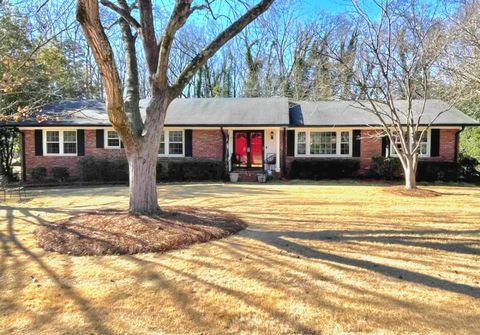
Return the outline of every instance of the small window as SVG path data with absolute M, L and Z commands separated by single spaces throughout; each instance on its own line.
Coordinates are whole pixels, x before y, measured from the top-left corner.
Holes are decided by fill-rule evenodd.
M 115 131 L 107 131 L 107 148 L 120 148 L 120 139 L 118 133 Z
M 419 146 L 419 156 L 428 156 L 428 131 L 425 131 L 422 135 L 422 132 L 420 131 L 416 133 L 416 140 L 418 140 L 420 135 L 421 135 Z M 401 137 L 399 134 L 394 134 L 394 144 L 397 148 L 399 152 L 402 152 Z M 391 155 L 396 156 L 397 154 L 392 145 L 391 151 Z
M 159 152 L 158 152 L 160 155 L 164 155 L 165 153 L 165 139 L 164 132 L 162 131 L 160 143 Z
M 46 150 L 47 154 L 60 154 L 60 132 L 58 131 L 47 131 L 46 134 Z
M 297 132 L 297 154 L 302 155 L 306 154 L 306 132 Z
M 421 135 L 420 141 L 419 154 L 420 155 L 425 156 L 429 153 L 427 152 L 428 144 L 428 138 L 426 130 L 423 134 L 421 132 L 417 132 L 417 138 Z
M 183 131 L 169 131 L 169 154 L 172 155 L 182 155 L 183 153 Z
M 75 131 L 64 131 L 63 134 L 63 149 L 64 154 L 76 154 L 77 152 L 77 132 Z
M 77 152 L 77 134 L 76 130 L 70 131 L 53 131 L 49 130 L 45 132 L 45 153 L 48 155 L 75 155 Z
M 164 130 L 161 135 L 160 144 L 158 154 L 163 155 L 169 156 L 168 155 L 180 156 L 184 154 L 184 134 L 183 130 Z
M 350 152 L 350 133 L 347 131 L 342 131 L 340 137 L 340 154 L 343 155 L 348 155 Z

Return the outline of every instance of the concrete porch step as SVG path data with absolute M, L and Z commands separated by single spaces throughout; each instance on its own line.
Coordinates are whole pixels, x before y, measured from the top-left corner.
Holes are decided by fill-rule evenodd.
M 232 172 L 234 172 L 239 174 L 238 182 L 257 182 L 257 174 L 263 172 L 259 170 L 236 170 Z

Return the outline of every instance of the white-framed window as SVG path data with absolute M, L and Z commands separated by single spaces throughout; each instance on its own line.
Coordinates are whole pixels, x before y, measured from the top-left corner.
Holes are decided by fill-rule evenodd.
M 109 149 L 117 149 L 121 148 L 121 142 L 120 138 L 118 134 L 115 130 L 106 130 L 105 133 L 105 147 Z
M 45 155 L 77 155 L 77 134 L 76 130 L 63 130 L 54 129 L 50 130 L 44 130 L 44 151 Z
M 340 154 L 342 155 L 346 155 L 350 154 L 350 132 L 348 131 L 341 131 L 340 134 Z
M 165 131 L 162 131 L 159 150 L 159 155 L 165 155 Z
M 297 153 L 300 155 L 305 155 L 306 153 L 306 132 L 304 131 L 301 131 L 297 132 Z
M 310 134 L 310 155 L 336 155 L 337 151 L 337 133 L 329 131 L 328 132 L 324 131 L 311 131 Z
M 340 156 L 348 157 L 352 155 L 352 139 L 351 130 L 312 129 L 312 130 L 296 130 L 295 156 L 316 157 L 321 157 Z
M 420 135 L 421 137 L 420 142 L 419 153 L 419 157 L 430 157 L 430 129 L 429 129 L 422 134 L 422 131 L 418 131 L 416 135 L 416 139 L 418 139 Z M 391 157 L 392 156 L 398 156 L 393 146 L 395 146 L 400 149 L 401 149 L 401 139 L 399 134 L 394 134 L 394 143 L 391 143 L 390 148 Z
M 185 150 L 184 145 L 185 147 L 184 138 L 184 130 L 176 130 L 178 129 L 167 130 L 163 129 L 160 142 L 159 153 L 157 153 L 161 156 L 172 156 L 183 157 Z

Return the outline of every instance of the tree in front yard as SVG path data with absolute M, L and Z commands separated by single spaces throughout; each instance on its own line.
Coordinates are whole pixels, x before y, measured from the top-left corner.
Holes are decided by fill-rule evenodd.
M 355 31 L 361 31 L 357 39 L 357 57 L 348 62 L 342 60 L 335 46 L 331 46 L 329 54 L 352 75 L 352 82 L 358 97 L 357 101 L 361 108 L 374 114 L 382 126 L 382 131 L 375 136 L 388 137 L 393 149 L 400 161 L 404 172 L 406 189 L 416 189 L 416 173 L 419 154 L 426 153 L 425 137 L 431 124 L 449 108 L 440 110 L 433 119 L 425 120 L 424 115 L 426 103 L 435 90 L 434 78 L 438 72 L 438 62 L 442 48 L 446 41 L 443 23 L 436 17 L 434 9 L 421 5 L 414 0 L 402 2 L 384 0 L 368 2 L 379 15 L 375 18 L 357 1 L 352 1 L 355 12 L 359 19 L 358 26 Z M 356 68 L 352 74 L 352 68 Z
M 119 73 L 110 42 L 100 19 L 98 0 L 77 0 L 77 19 L 81 25 L 101 73 L 106 95 L 106 107 L 111 124 L 122 139 L 129 164 L 130 197 L 129 212 L 133 214 L 143 214 L 152 215 L 159 212 L 156 185 L 156 166 L 161 134 L 164 124 L 167 108 L 174 99 L 179 96 L 198 70 L 225 44 L 270 7 L 274 0 L 262 0 L 248 10 L 219 34 L 197 54 L 191 60 L 180 73 L 169 74 L 170 56 L 177 32 L 181 29 L 192 14 L 201 10 L 212 11 L 211 5 L 212 1 L 205 1 L 198 5 L 193 6 L 191 0 L 176 0 L 170 16 L 163 29 L 161 38 L 157 39 L 156 28 L 160 27 L 160 22 L 155 22 L 152 0 L 141 0 L 129 2 L 120 0 L 115 3 L 108 0 L 101 0 L 102 5 L 109 8 L 118 15 L 125 55 L 126 69 L 126 95 L 124 99 Z M 137 35 L 140 39 L 148 71 L 151 98 L 146 109 L 146 118 L 142 119 L 139 106 L 139 74 L 136 41 Z

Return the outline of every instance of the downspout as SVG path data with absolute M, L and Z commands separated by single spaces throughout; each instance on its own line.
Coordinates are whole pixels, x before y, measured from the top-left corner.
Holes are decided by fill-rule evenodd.
M 284 176 L 286 175 L 286 154 L 287 136 L 287 131 L 285 126 L 283 129 L 283 141 L 280 151 L 282 158 L 281 175 Z
M 26 169 L 25 150 L 25 136 L 23 131 L 20 131 L 21 139 L 21 152 L 22 150 L 21 159 L 22 177 L 22 182 L 26 182 Z
M 220 129 L 222 136 L 222 160 L 226 174 L 227 176 L 228 174 L 228 168 L 226 162 L 226 149 L 227 151 L 226 142 L 226 136 L 223 127 L 220 127 Z
M 465 127 L 466 126 L 462 126 L 462 128 L 455 133 L 455 145 L 454 162 L 456 163 L 458 161 L 459 145 L 459 139 L 460 133 L 464 131 Z
M 220 129 L 222 136 L 222 162 L 225 162 L 226 150 L 226 136 L 223 129 L 223 125 Z

